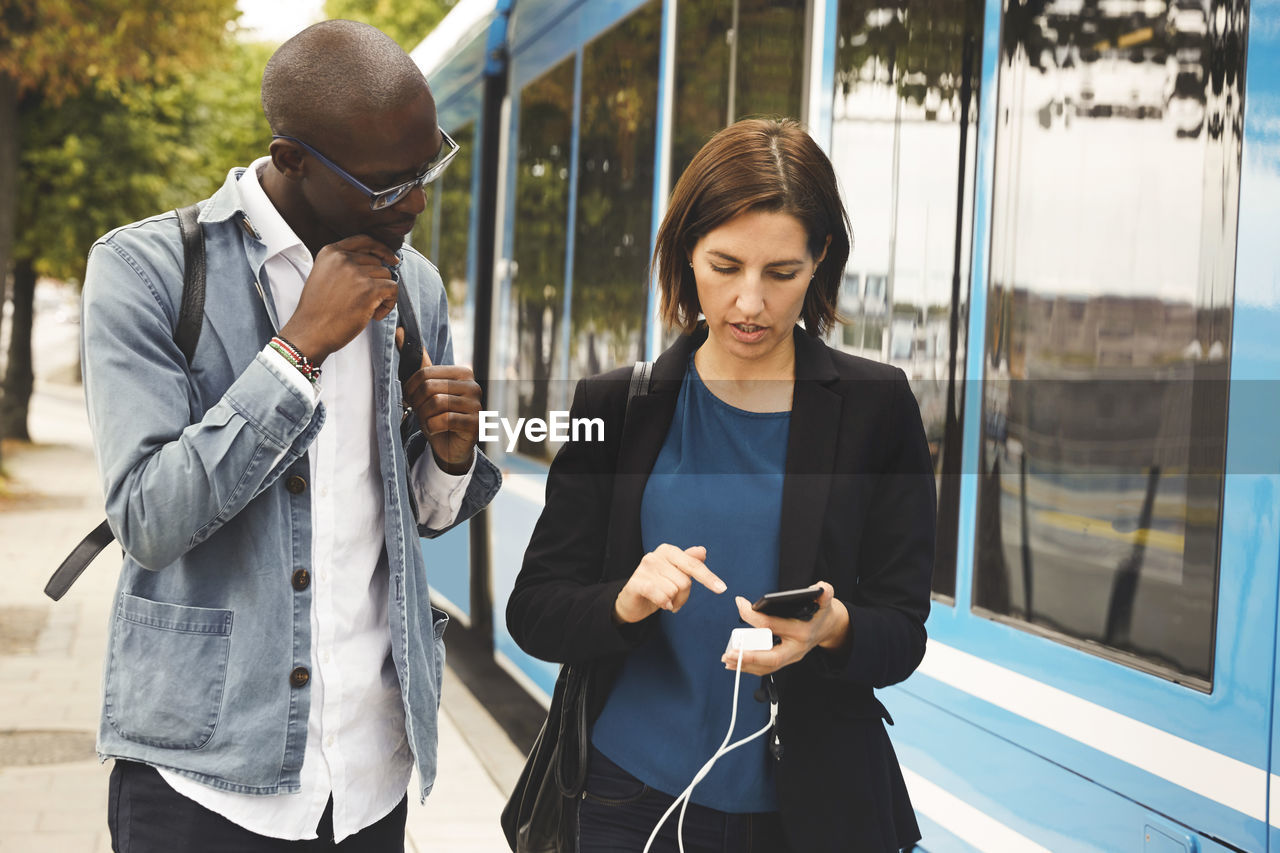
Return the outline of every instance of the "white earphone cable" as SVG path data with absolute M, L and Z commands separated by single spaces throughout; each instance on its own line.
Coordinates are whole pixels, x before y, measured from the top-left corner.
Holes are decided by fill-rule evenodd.
M 720 757 L 765 734 L 772 728 L 776 720 L 777 704 L 771 701 L 769 722 L 758 731 L 735 742 L 730 743 L 736 724 L 743 652 L 740 647 L 736 667 L 730 724 L 722 744 L 698 772 L 688 786 L 672 803 L 657 822 L 644 848 L 644 853 L 648 853 L 659 833 L 662 826 L 678 805 L 681 809 L 677 829 L 677 839 L 680 853 L 684 853 L 683 838 L 683 821 L 694 788 L 711 770 Z

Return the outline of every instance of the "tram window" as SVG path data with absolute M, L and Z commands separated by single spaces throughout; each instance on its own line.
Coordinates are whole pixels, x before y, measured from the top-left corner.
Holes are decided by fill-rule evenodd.
M 652 221 L 653 173 L 659 53 L 662 10 L 660 0 L 652 0 L 585 48 L 583 55 L 579 157 L 570 322 L 570 379 L 591 375 L 642 359 Z
M 411 233 L 408 242 L 419 252 L 428 258 L 434 260 L 437 243 L 436 225 L 438 220 L 439 195 L 437 183 L 428 184 L 424 189 L 425 195 L 425 206 L 423 212 L 419 216 Z
M 735 119 L 756 115 L 781 115 L 799 118 L 801 114 L 802 70 L 804 66 L 805 14 L 806 0 L 738 0 L 738 25 L 735 43 L 737 57 L 731 108 Z
M 671 165 L 672 187 L 704 143 L 718 130 L 727 125 L 729 80 L 729 37 L 733 17 L 732 0 L 706 0 L 706 2 L 680 2 L 676 3 L 677 23 Z
M 468 260 L 472 194 L 472 156 L 475 138 L 475 123 L 471 122 L 453 130 L 451 134 L 460 147 L 459 153 L 436 183 L 440 204 L 435 220 L 439 227 L 435 253 L 431 256 L 439 270 L 447 293 L 455 363 L 471 364 L 473 356 L 471 332 L 473 324 L 467 309 L 468 283 Z
M 567 228 L 573 123 L 574 61 L 572 56 L 524 87 L 520 93 L 516 175 L 511 319 L 507 333 L 514 346 L 513 373 L 508 377 L 504 417 L 545 418 L 552 405 L 553 379 L 560 375 L 564 286 L 567 245 Z M 530 442 L 522 431 L 517 451 L 536 457 L 549 458 L 555 450 L 547 443 Z
M 976 556 L 973 604 L 982 613 L 1205 691 L 1212 686 L 1234 268 L 1243 92 L 1243 20 L 1231 2 L 1164 0 L 1083 19 L 1051 3 L 1041 11 L 1009 3 L 1003 24 L 997 111 Z
M 983 0 L 916 0 L 888 5 L 870 0 L 840 0 L 838 9 L 832 143 L 830 148 L 856 237 L 844 280 L 864 283 L 840 304 L 848 323 L 834 333 L 834 344 L 851 353 L 900 366 L 907 374 L 921 409 L 938 482 L 938 530 L 933 585 L 935 596 L 955 598 L 961 434 L 977 112 L 976 85 L 981 48 Z
M 800 118 L 804 46 L 805 0 L 700 0 L 677 3 L 677 41 L 671 178 L 674 184 L 698 150 L 715 132 L 742 117 L 764 114 Z

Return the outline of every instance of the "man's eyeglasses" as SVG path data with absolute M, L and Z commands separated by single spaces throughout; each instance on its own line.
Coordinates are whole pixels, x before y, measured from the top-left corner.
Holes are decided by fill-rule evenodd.
M 274 135 L 272 139 L 281 139 L 290 141 L 300 146 L 353 186 L 368 196 L 371 209 L 380 210 L 396 204 L 415 188 L 422 187 L 436 179 L 458 152 L 459 146 L 444 130 L 440 129 L 443 142 L 441 148 L 436 157 L 420 175 L 406 182 L 381 190 L 375 190 L 369 187 L 314 148 L 301 140 L 288 135 Z

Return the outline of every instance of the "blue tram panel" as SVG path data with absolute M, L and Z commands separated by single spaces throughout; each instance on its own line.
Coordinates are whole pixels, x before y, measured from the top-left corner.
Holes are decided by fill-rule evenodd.
M 567 408 L 576 378 L 653 355 L 660 339 L 645 291 L 652 234 L 667 189 L 710 133 L 744 114 L 805 115 L 838 172 L 857 238 L 838 299 L 848 323 L 833 333 L 830 344 L 902 367 L 913 383 L 934 457 L 940 495 L 930 652 L 918 675 L 882 695 L 898 722 L 890 730 L 922 822 L 925 850 L 1280 850 L 1277 577 L 1280 573 L 1280 450 L 1272 423 L 1280 409 L 1280 111 L 1280 14 L 1273 5 L 1220 0 L 1022 4 L 977 0 L 899 4 L 805 0 L 516 0 L 508 41 L 508 92 L 501 126 L 481 127 L 481 49 L 495 0 L 462 0 L 446 20 L 460 36 L 415 51 L 440 98 L 441 124 L 473 134 L 471 172 L 433 190 L 429 251 L 464 307 L 474 302 L 477 236 L 485 229 L 497 244 L 492 327 L 468 331 L 491 351 L 490 405 L 512 419 Z M 549 695 L 557 667 L 523 655 L 504 630 L 504 608 L 533 525 L 553 445 L 524 442 L 496 456 L 511 476 L 491 513 L 489 565 L 432 584 L 483 584 L 492 593 L 495 655 L 536 695 Z M 500 175 L 498 221 L 480 221 L 475 199 L 484 169 Z M 479 156 L 485 133 L 499 134 L 496 162 Z

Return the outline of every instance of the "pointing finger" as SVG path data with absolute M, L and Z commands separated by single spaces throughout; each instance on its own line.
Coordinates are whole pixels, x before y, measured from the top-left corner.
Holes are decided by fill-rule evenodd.
M 694 549 L 673 554 L 673 563 L 682 571 L 718 595 L 727 590 L 727 585 L 698 558 L 688 552 Z M 705 557 L 705 549 L 700 546 L 694 546 L 703 551 Z

